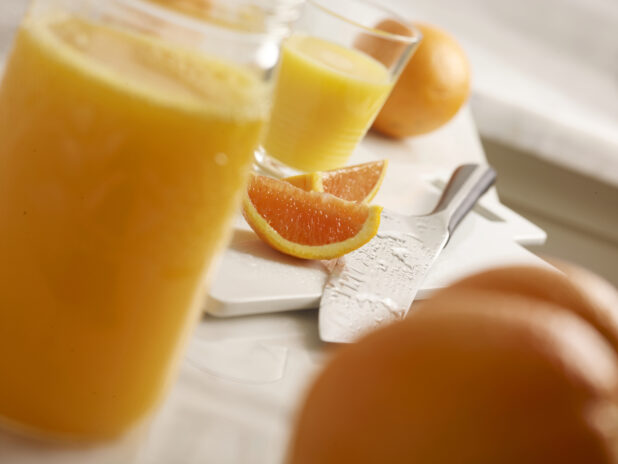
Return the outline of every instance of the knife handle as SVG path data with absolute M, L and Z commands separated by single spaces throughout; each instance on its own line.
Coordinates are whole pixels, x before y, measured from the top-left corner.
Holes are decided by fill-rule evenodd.
M 488 165 L 472 164 L 465 164 L 456 168 L 444 190 L 440 199 L 432 214 L 438 213 L 444 214 L 448 222 L 448 230 L 450 235 L 453 232 L 459 223 L 476 203 L 477 201 L 495 181 L 496 177 L 496 173 L 494 169 Z

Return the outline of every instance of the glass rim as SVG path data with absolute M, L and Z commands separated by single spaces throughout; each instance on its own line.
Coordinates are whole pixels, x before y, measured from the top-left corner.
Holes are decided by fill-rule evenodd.
M 102 8 L 127 7 L 134 9 L 136 11 L 152 16 L 165 23 L 173 24 L 198 33 L 211 33 L 213 27 L 219 30 L 233 33 L 237 38 L 244 37 L 248 39 L 254 39 L 285 34 L 276 28 L 261 30 L 255 30 L 239 28 L 229 28 L 201 18 L 193 16 L 184 12 L 175 10 L 157 2 L 152 2 L 148 0 L 108 0 Z M 289 9 L 293 9 L 295 4 L 291 3 Z M 280 27 L 286 22 L 282 21 Z
M 410 44 L 419 43 L 422 38 L 422 33 L 419 28 L 389 8 L 383 6 L 372 0 L 348 0 L 360 4 L 364 4 L 388 14 L 388 17 L 397 21 L 409 28 L 414 35 L 408 36 L 390 32 L 376 28 L 377 27 L 368 26 L 343 15 L 335 10 L 324 5 L 324 0 L 307 0 L 307 3 L 312 5 L 326 13 L 347 23 L 355 26 L 363 30 L 368 33 L 378 37 L 389 39 Z

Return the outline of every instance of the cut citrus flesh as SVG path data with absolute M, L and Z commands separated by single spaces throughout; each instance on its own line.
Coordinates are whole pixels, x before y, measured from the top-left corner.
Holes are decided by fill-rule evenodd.
M 323 192 L 322 175 L 321 177 L 322 172 L 318 171 L 309 173 L 292 176 L 284 178 L 283 180 L 303 190 L 308 191 Z
M 329 193 L 344 200 L 368 203 L 375 197 L 383 181 L 388 163 L 387 159 L 354 165 L 327 171 L 321 171 L 289 177 L 284 180 L 303 190 Z
M 258 175 L 252 173 L 243 202 L 243 214 L 247 222 L 259 237 L 274 248 L 286 254 L 305 259 L 332 259 L 343 255 L 360 247 L 369 241 L 377 232 L 380 220 L 381 207 L 343 200 L 327 193 L 303 190 L 285 181 Z

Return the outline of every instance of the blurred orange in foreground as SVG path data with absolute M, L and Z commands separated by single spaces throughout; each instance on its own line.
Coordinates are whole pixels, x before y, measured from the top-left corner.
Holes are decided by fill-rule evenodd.
M 426 24 L 415 24 L 423 35 L 423 39 L 401 74 L 390 95 L 373 124 L 373 128 L 386 135 L 398 138 L 423 134 L 433 131 L 448 122 L 458 111 L 468 98 L 470 87 L 470 67 L 464 51 L 456 40 L 444 31 L 434 26 Z M 357 43 L 358 47 L 382 62 L 388 61 L 390 57 L 381 51 L 378 37 L 371 40 L 365 38 Z M 376 28 L 404 35 L 411 35 L 411 31 L 395 21 L 385 20 L 376 26 Z
M 290 463 L 392 463 L 478 464 L 617 463 L 618 416 L 617 395 L 618 379 L 616 292 L 607 284 L 585 272 L 569 270 L 566 276 L 550 270 L 519 267 L 484 272 L 445 289 L 424 303 L 405 320 L 370 334 L 356 344 L 341 348 L 315 382 L 300 413 L 289 453 Z

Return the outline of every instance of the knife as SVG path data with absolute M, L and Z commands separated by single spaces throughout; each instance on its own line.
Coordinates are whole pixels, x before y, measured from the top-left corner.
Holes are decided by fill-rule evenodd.
M 364 246 L 338 259 L 334 264 L 324 290 L 319 309 L 319 337 L 325 342 L 346 343 L 354 342 L 359 336 L 378 327 L 405 317 L 425 277 L 457 226 L 477 201 L 495 181 L 496 173 L 490 166 L 475 164 L 464 164 L 455 169 L 436 206 L 430 214 L 422 216 L 407 216 L 383 210 L 379 230 L 375 237 Z

